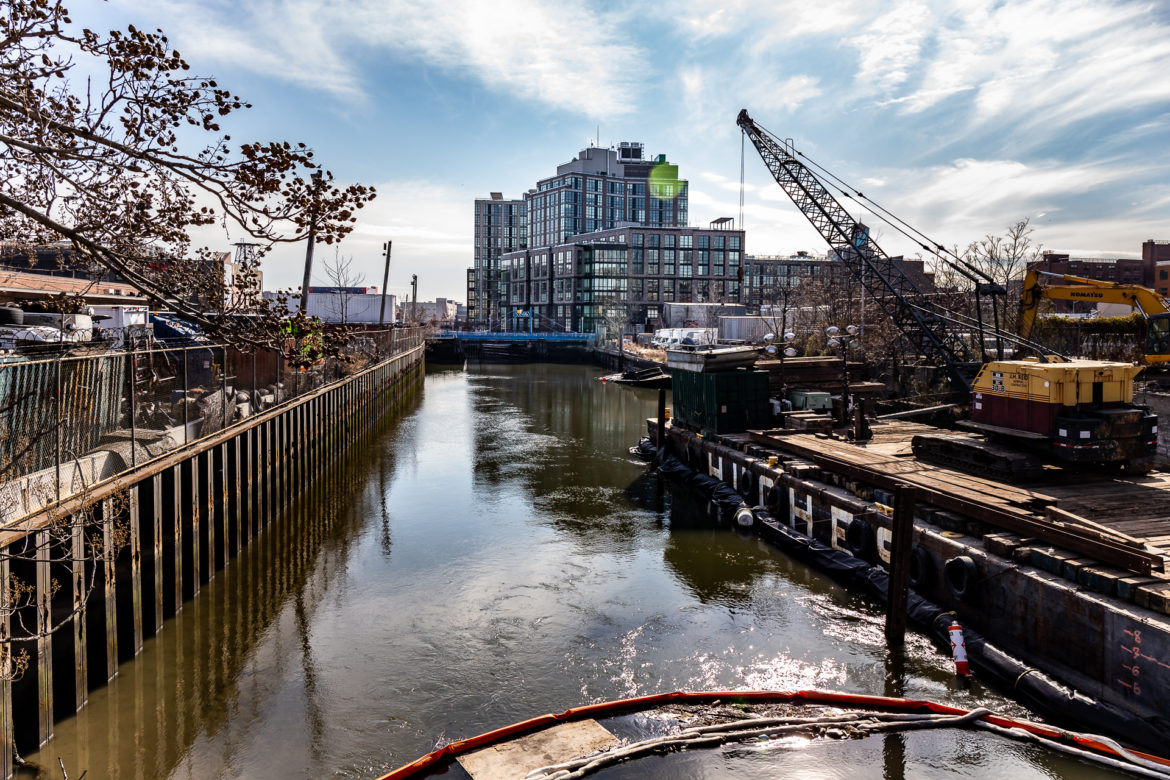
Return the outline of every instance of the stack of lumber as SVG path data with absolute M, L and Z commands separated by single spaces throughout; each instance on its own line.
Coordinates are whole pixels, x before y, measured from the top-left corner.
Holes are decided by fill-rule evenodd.
M 839 392 L 842 384 L 842 364 L 839 357 L 829 356 L 788 358 L 784 360 L 758 360 L 755 365 L 755 369 L 769 372 L 771 389 L 774 393 L 779 391 L 784 384 L 791 388 L 828 390 L 834 392 Z M 864 363 L 851 361 L 847 364 L 850 384 L 861 383 L 864 375 Z

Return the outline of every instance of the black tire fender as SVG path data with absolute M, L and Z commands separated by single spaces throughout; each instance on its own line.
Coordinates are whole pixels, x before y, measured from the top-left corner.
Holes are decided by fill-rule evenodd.
M 845 537 L 846 546 L 855 557 L 867 560 L 871 559 L 876 549 L 876 534 L 874 528 L 863 519 L 854 517 L 846 528 Z
M 754 503 L 758 496 L 758 476 L 747 468 L 742 468 L 736 487 L 739 493 L 743 495 Z
M 968 556 L 957 556 L 946 561 L 943 568 L 943 576 L 949 591 L 958 600 L 970 600 L 975 594 L 975 585 L 978 575 L 978 569 L 973 559 Z
M 925 548 L 918 546 L 911 549 L 908 570 L 908 578 L 910 587 L 918 593 L 926 595 L 933 591 L 936 577 L 936 565 L 932 556 Z
M 775 482 L 766 492 L 764 506 L 772 513 L 778 515 L 782 514 L 781 509 L 785 507 L 787 503 L 787 490 L 781 483 Z

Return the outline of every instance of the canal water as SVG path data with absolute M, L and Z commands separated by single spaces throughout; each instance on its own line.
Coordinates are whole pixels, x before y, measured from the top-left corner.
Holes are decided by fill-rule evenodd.
M 595 367 L 538 365 L 430 369 L 419 402 L 365 445 L 204 588 L 109 686 L 94 691 L 81 715 L 57 723 L 55 738 L 28 759 L 48 777 L 61 777 L 58 758 L 75 778 L 272 778 L 370 778 L 445 743 L 539 714 L 591 702 L 678 689 L 818 688 L 932 699 L 965 707 L 986 706 L 1027 717 L 1024 709 L 976 682 L 957 684 L 949 658 L 920 634 L 910 635 L 904 653 L 892 657 L 883 643 L 881 609 L 767 546 L 712 520 L 702 502 L 664 486 L 627 452 L 654 413 L 656 393 L 598 383 Z M 1098 770 L 1033 748 L 967 732 L 923 732 L 744 756 L 729 750 L 640 762 L 617 772 L 623 777 L 1098 777 Z

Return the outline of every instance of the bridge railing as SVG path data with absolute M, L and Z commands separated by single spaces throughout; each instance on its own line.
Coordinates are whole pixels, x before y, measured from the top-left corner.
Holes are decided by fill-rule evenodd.
M 398 328 L 355 332 L 341 355 L 292 362 L 277 350 L 242 351 L 233 347 L 210 343 L 30 359 L 23 355 L 0 355 L 0 528 L 36 511 L 202 439 L 250 417 L 288 403 L 424 343 L 423 328 Z
M 581 342 L 592 341 L 597 338 L 595 334 L 589 333 L 563 332 L 537 332 L 533 333 L 523 332 L 493 331 L 438 331 L 431 338 L 446 339 L 456 339 L 468 341 L 552 341 Z

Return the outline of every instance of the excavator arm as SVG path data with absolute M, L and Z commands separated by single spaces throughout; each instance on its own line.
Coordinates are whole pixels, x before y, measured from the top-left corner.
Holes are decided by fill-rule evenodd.
M 1127 305 L 1139 311 L 1147 321 L 1148 329 L 1146 360 L 1150 363 L 1170 363 L 1170 302 L 1154 291 L 1138 285 L 1128 285 L 1033 270 L 1027 273 L 1021 295 L 1019 332 L 1022 337 L 1029 338 L 1034 325 L 1042 299 L 1082 301 L 1093 303 L 1110 303 Z M 1057 283 L 1045 283 L 1044 276 L 1054 278 Z

